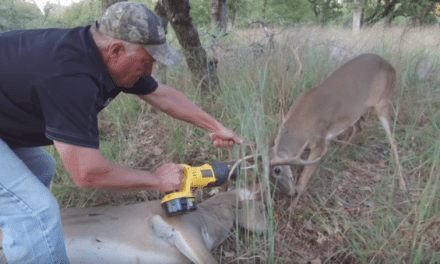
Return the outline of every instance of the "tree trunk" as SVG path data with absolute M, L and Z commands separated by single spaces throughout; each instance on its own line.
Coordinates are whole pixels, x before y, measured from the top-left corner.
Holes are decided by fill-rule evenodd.
M 197 30 L 192 22 L 189 12 L 190 12 L 189 0 L 159 0 L 156 9 L 161 9 L 165 10 L 166 17 L 171 24 L 176 34 L 178 40 L 184 51 L 184 56 L 195 81 L 201 86 L 203 92 L 208 92 L 210 89 L 218 87 L 219 83 L 216 71 L 218 61 L 213 59 L 208 59 L 206 53 L 201 44 Z
M 219 14 L 220 4 L 219 5 L 220 0 L 211 0 L 210 2 L 211 20 L 210 27 L 212 28 L 218 26 L 219 26 L 220 22 Z
M 102 13 L 104 13 L 108 8 L 109 7 L 114 4 L 118 2 L 128 1 L 126 0 L 102 0 Z
M 213 27 L 217 26 L 224 31 L 226 31 L 226 0 L 211 0 L 211 27 Z
M 226 0 L 219 0 L 220 6 L 219 11 L 220 9 L 219 19 L 220 17 L 220 28 L 224 31 L 226 31 L 227 28 L 225 27 L 227 26 L 226 19 Z
M 354 0 L 353 13 L 353 20 L 352 31 L 354 35 L 357 35 L 359 33 L 361 25 L 362 13 L 361 0 Z
M 235 16 L 232 17 L 232 16 L 229 18 L 230 28 L 235 28 Z
M 383 11 L 381 12 L 383 8 L 382 4 L 377 4 L 375 11 L 372 15 L 364 20 L 365 21 L 368 26 L 377 22 L 381 19 L 383 18 L 387 18 L 387 19 L 386 23 L 390 23 L 393 18 L 393 14 L 392 14 L 395 7 L 399 2 L 399 0 L 386 0 L 384 3 L 385 7 Z
M 261 19 L 260 19 L 261 21 L 265 21 L 265 8 L 267 0 L 262 0 L 262 4 L 261 15 Z

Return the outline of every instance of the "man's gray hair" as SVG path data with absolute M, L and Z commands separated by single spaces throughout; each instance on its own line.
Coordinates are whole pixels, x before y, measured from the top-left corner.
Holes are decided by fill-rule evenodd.
M 113 42 L 118 41 L 122 42 L 127 54 L 127 56 L 131 56 L 135 53 L 137 48 L 140 46 L 142 47 L 142 45 L 140 44 L 136 44 L 117 39 L 103 35 L 94 25 L 91 28 L 93 33 L 95 33 L 99 34 L 99 37 L 95 37 L 94 39 L 96 44 L 99 49 L 104 49 L 106 48 L 113 43 Z

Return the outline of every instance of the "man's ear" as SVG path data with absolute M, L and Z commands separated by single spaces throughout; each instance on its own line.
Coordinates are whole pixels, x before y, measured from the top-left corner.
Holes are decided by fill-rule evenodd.
M 122 42 L 120 41 L 113 41 L 108 47 L 108 54 L 112 62 L 116 62 L 121 56 L 125 55 L 125 48 Z

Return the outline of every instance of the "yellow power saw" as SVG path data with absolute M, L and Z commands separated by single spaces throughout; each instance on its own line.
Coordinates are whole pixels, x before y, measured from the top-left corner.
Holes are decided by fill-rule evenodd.
M 198 188 L 219 186 L 226 182 L 233 166 L 235 162 L 219 162 L 217 163 L 208 163 L 198 167 L 194 167 L 184 164 L 178 164 L 184 167 L 183 178 L 180 191 L 173 192 L 165 196 L 162 200 L 161 205 L 164 213 L 168 216 L 178 215 L 197 210 L 195 199 L 191 192 L 191 188 L 198 187 Z M 231 174 L 231 179 L 236 179 L 239 170 L 238 165 Z

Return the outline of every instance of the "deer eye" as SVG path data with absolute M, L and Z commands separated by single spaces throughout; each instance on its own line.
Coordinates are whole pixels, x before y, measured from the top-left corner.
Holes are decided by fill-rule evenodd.
M 281 172 L 281 168 L 280 167 L 276 167 L 274 170 L 275 175 L 276 174 L 280 174 Z

